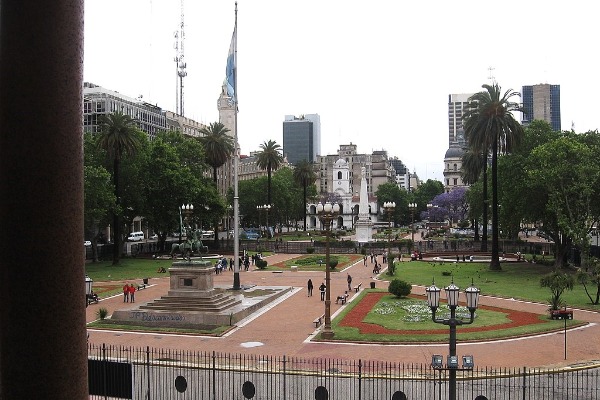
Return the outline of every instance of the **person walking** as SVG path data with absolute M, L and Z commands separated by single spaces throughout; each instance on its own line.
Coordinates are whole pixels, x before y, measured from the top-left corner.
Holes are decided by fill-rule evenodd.
M 129 287 L 127 283 L 125 283 L 125 285 L 123 287 L 123 292 L 124 298 L 123 300 L 124 302 L 128 302 L 129 300 Z
M 323 281 L 322 283 L 319 287 L 320 293 L 320 297 L 321 301 L 323 301 L 325 300 L 325 296 L 326 286 Z
M 313 287 L 313 283 L 311 279 L 309 279 L 307 285 L 307 289 L 308 293 L 307 295 L 308 297 L 312 297 Z
M 351 289 L 352 278 L 350 274 L 347 275 L 348 291 L 352 290 Z
M 135 302 L 135 293 L 136 289 L 133 284 L 130 284 L 129 288 L 128 289 L 130 300 L 131 303 Z

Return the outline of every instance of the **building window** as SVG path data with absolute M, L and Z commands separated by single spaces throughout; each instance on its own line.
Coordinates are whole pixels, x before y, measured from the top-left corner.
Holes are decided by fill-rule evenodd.
M 449 186 L 449 179 L 446 179 L 446 185 Z
M 454 167 L 454 171 L 457 171 L 457 165 L 455 162 Z
M 342 179 L 342 173 L 343 172 L 339 171 L 338 170 L 337 179 Z
M 455 178 L 453 180 L 453 185 L 456 186 L 457 186 L 457 180 L 459 179 Z

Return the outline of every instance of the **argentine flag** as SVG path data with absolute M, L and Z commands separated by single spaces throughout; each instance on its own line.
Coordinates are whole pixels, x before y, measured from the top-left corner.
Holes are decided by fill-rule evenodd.
M 237 37 L 236 36 L 236 28 L 234 28 L 229 51 L 227 59 L 226 71 L 226 75 L 227 95 L 233 99 L 235 99 L 236 62 L 235 58 L 236 44 Z

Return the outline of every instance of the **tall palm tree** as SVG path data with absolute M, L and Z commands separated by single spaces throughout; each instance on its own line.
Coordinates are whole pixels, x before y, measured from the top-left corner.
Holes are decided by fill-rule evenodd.
M 272 140 L 270 140 L 260 145 L 260 151 L 257 156 L 257 166 L 263 170 L 267 170 L 268 183 L 267 192 L 267 204 L 272 205 L 271 196 L 271 178 L 272 172 L 278 169 L 283 162 L 282 150 L 281 146 Z
M 483 154 L 474 152 L 472 149 L 467 149 L 462 158 L 462 179 L 465 184 L 475 184 L 481 177 L 482 181 L 483 202 L 482 215 L 482 224 L 483 230 L 482 234 L 481 251 L 487 251 L 488 210 L 487 189 L 487 153 Z M 478 222 L 476 219 L 474 224 L 475 240 L 479 240 L 478 226 Z
M 128 115 L 118 112 L 113 112 L 115 113 L 103 115 L 100 120 L 101 128 L 97 144 L 101 148 L 105 150 L 113 162 L 113 179 L 115 195 L 115 202 L 116 206 L 113 212 L 113 235 L 114 239 L 113 254 L 113 265 L 119 264 L 122 246 L 121 237 L 120 209 L 121 195 L 119 174 L 121 161 L 124 156 L 131 156 L 135 155 L 142 145 L 138 135 L 138 130 L 135 121 Z
M 213 182 L 218 189 L 217 174 L 217 169 L 225 164 L 235 151 L 235 145 L 233 137 L 226 134 L 231 131 L 220 122 L 214 122 L 203 128 L 199 131 L 203 135 L 199 139 L 203 145 L 205 150 L 206 161 L 213 169 Z M 214 230 L 215 234 L 214 242 L 217 249 L 219 247 L 218 228 L 218 222 L 215 222 Z
M 476 152 L 487 154 L 491 149 L 492 161 L 491 166 L 492 174 L 492 257 L 489 269 L 500 270 L 498 240 L 498 208 L 497 163 L 499 148 L 504 152 L 508 152 L 519 143 L 523 136 L 523 128 L 511 112 L 522 111 L 520 104 L 509 100 L 514 96 L 520 96 L 520 94 L 510 89 L 503 94 L 499 85 L 495 83 L 491 85 L 482 85 L 485 90 L 470 96 L 464 119 L 465 134 L 470 148 Z
M 308 161 L 304 159 L 297 164 L 294 169 L 293 176 L 295 182 L 303 187 L 303 199 L 304 209 L 303 213 L 304 221 L 304 231 L 308 230 L 306 225 L 307 208 L 307 186 L 315 182 L 316 178 L 315 172 L 313 168 L 313 164 Z
M 203 145 L 205 150 L 207 164 L 213 168 L 213 180 L 216 186 L 217 182 L 217 169 L 225 164 L 234 152 L 235 148 L 234 138 L 226 134 L 231 130 L 227 128 L 220 122 L 214 122 L 203 128 L 199 131 L 203 135 L 199 139 Z

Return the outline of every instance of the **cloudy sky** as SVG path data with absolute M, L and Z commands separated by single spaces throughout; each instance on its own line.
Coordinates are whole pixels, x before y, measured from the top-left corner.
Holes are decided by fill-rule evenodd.
M 506 1 L 498 2 L 461 0 L 409 2 L 390 0 L 355 1 L 351 0 L 238 0 L 238 46 L 239 140 L 244 154 L 257 150 L 260 144 L 271 139 L 283 145 L 282 123 L 286 114 L 295 115 L 317 113 L 322 117 L 322 154 L 335 154 L 340 144 L 356 143 L 360 154 L 383 149 L 400 159 L 423 179 L 442 179 L 444 153 L 448 147 L 447 101 L 449 93 L 470 93 L 479 91 L 492 75 L 503 89 L 514 89 L 520 92 L 523 85 L 546 83 L 561 85 L 562 129 L 571 129 L 573 123 L 577 132 L 598 129 L 600 116 L 596 108 L 600 86 L 597 69 L 597 7 L 593 1 L 568 2 L 551 0 Z M 143 96 L 144 100 L 174 112 L 176 101 L 175 31 L 180 29 L 181 0 L 85 0 L 85 51 L 84 80 L 133 97 Z M 226 59 L 235 22 L 235 2 L 222 0 L 186 1 L 184 5 L 185 34 L 184 51 L 188 75 L 184 80 L 184 115 L 205 123 L 218 121 L 217 101 L 225 74 Z

